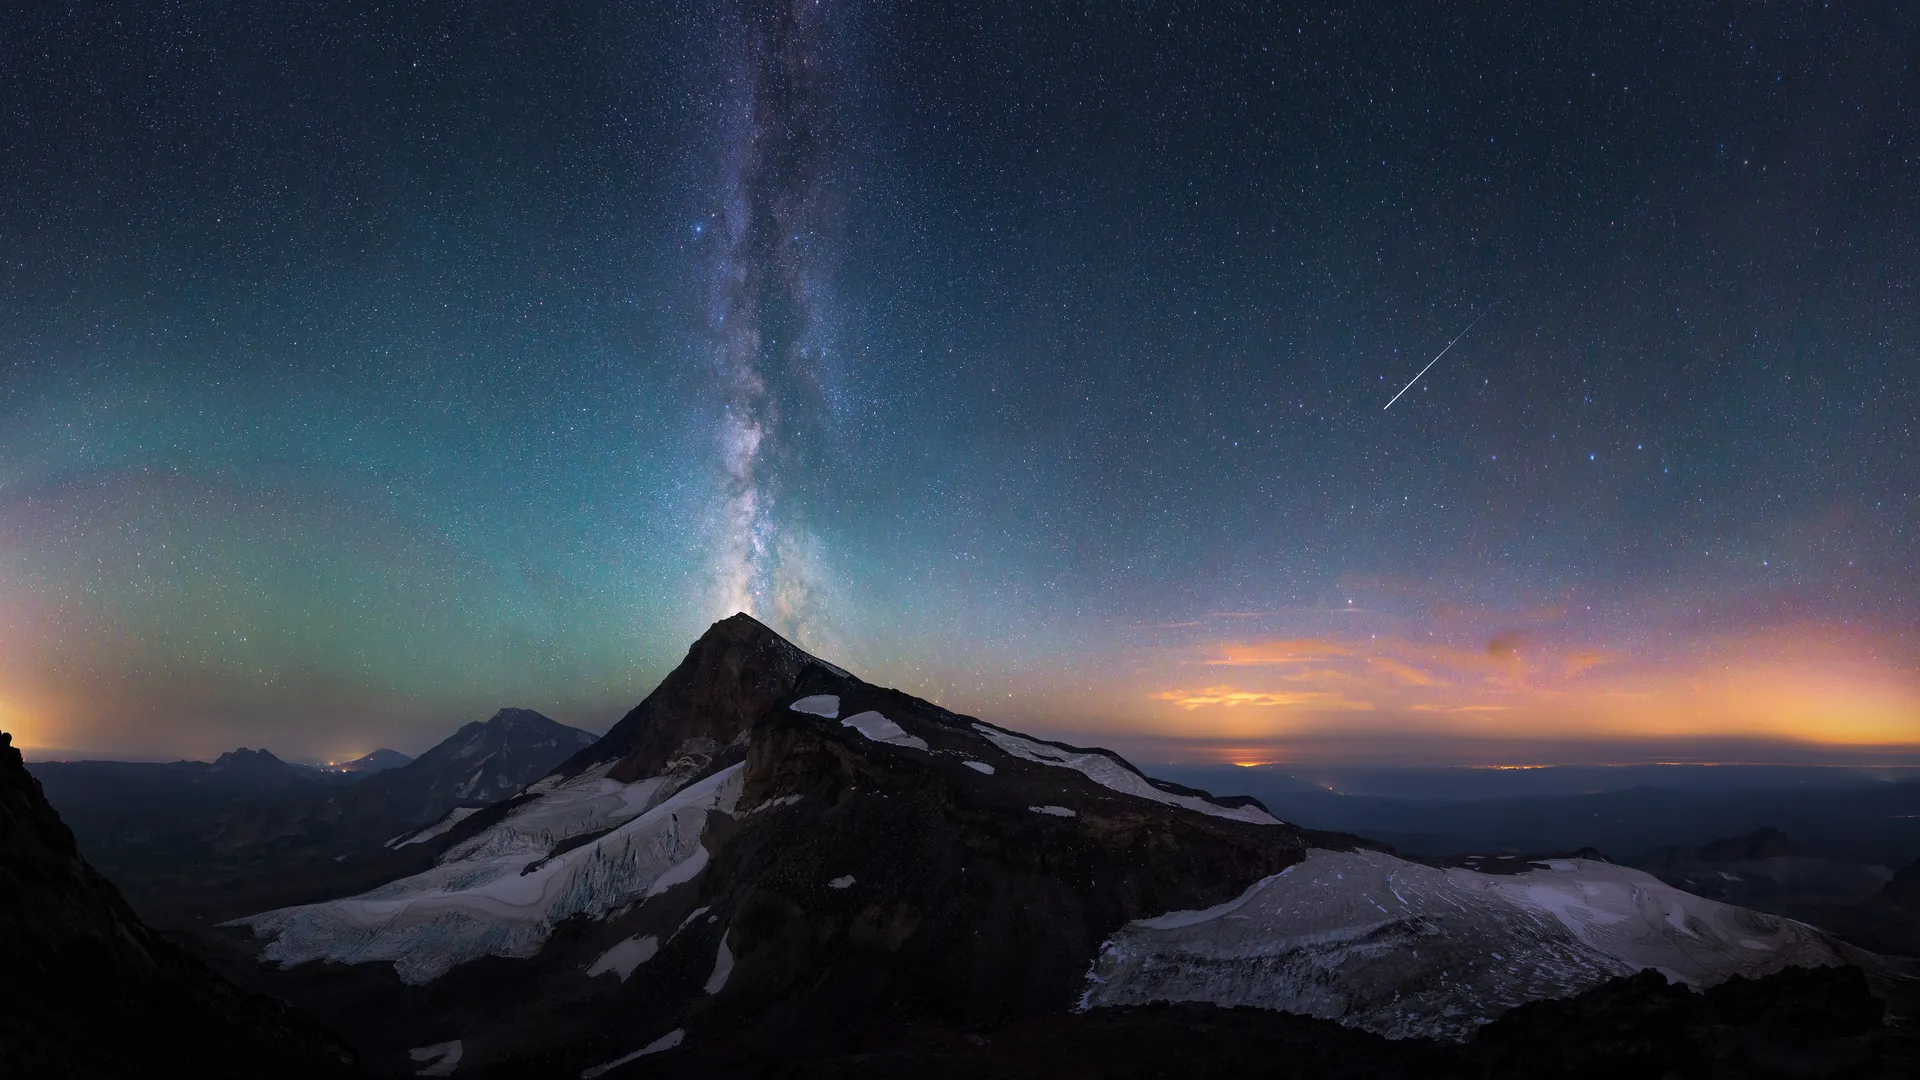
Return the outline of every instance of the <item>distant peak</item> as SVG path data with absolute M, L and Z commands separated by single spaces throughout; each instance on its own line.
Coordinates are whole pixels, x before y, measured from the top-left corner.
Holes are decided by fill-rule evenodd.
M 265 748 L 254 750 L 244 747 L 222 754 L 214 763 L 214 767 L 249 767 L 254 768 L 270 766 L 285 766 L 284 762 Z
M 557 722 L 533 710 L 515 707 L 506 707 L 498 710 L 486 723 L 511 725 L 520 724 L 530 724 L 549 725 Z

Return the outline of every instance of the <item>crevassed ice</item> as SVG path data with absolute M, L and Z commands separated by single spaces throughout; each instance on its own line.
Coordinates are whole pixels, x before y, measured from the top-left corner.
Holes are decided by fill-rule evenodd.
M 878 712 L 869 710 L 841 720 L 843 726 L 853 728 L 869 739 L 893 745 L 928 750 L 928 745 L 924 740 L 909 734 L 897 724 Z
M 1107 755 L 1094 752 L 1076 752 L 1053 746 L 996 729 L 983 724 L 975 724 L 975 731 L 1009 754 L 1040 764 L 1072 769 L 1111 790 L 1220 817 L 1258 824 L 1281 824 L 1278 820 L 1255 807 L 1225 807 L 1195 796 L 1181 795 L 1163 791 Z
M 1566 860 L 1567 867 L 1506 876 L 1424 866 L 1375 852 L 1312 851 L 1303 862 L 1252 886 L 1238 898 L 1202 912 L 1174 912 L 1129 924 L 1106 942 L 1088 977 L 1083 1008 L 1171 1000 L 1271 1008 L 1326 1018 L 1393 1038 L 1420 1036 L 1465 1040 L 1478 1025 L 1525 1001 L 1575 995 L 1607 979 L 1653 966 L 1676 980 L 1704 986 L 1736 974 L 1757 977 L 1790 965 L 1819 966 L 1844 962 L 1833 941 L 1803 924 L 1689 895 L 1638 871 L 1590 860 Z
M 582 777 L 448 852 L 432 869 L 351 898 L 275 910 L 235 921 L 269 940 L 260 957 L 287 966 L 320 959 L 349 963 L 391 961 L 403 983 L 427 983 L 458 964 L 487 955 L 523 957 L 537 953 L 560 921 L 579 914 L 597 918 L 648 894 L 657 883 L 692 877 L 685 865 L 706 858 L 700 840 L 710 811 L 731 812 L 740 794 L 744 765 L 735 764 L 641 811 L 660 791 L 660 777 L 624 786 L 600 777 Z M 595 840 L 545 860 L 555 841 L 608 828 L 608 821 L 619 823 Z

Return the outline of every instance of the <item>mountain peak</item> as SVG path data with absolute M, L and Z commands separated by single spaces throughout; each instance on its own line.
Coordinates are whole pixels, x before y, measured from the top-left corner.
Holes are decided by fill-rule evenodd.
M 533 710 L 516 707 L 503 707 L 483 723 L 487 725 L 557 725 L 557 722 Z
M 257 750 L 243 747 L 224 753 L 214 762 L 212 768 L 237 771 L 244 770 L 283 769 L 294 768 L 264 748 Z
M 693 644 L 684 660 L 639 704 L 597 742 L 566 761 L 555 771 L 564 776 L 575 776 L 591 767 L 614 761 L 608 776 L 624 782 L 660 774 L 689 739 L 706 739 L 721 747 L 739 743 L 756 719 L 766 714 L 778 700 L 794 696 L 808 670 L 843 681 L 854 678 L 845 671 L 805 652 L 745 612 L 714 622 Z

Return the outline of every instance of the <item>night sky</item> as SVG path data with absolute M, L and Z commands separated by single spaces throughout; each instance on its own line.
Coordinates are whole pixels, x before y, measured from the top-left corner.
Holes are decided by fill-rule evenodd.
M 0 725 L 43 753 L 204 758 L 242 743 L 312 760 L 426 745 L 506 704 L 600 731 L 641 698 L 711 620 L 742 609 L 859 674 L 1028 731 L 1118 747 L 1144 761 L 1915 761 L 1920 742 L 1920 10 L 1909 4 L 1515 4 L 1346 6 L 845 4 L 211 3 L 17 6 L 0 19 Z M 1472 325 L 1390 409 L 1393 394 Z

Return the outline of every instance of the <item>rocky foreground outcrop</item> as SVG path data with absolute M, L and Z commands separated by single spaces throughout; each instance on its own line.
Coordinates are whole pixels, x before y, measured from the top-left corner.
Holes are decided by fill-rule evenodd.
M 282 1004 L 241 991 L 142 923 L 113 887 L 79 856 L 73 836 L 50 806 L 6 733 L 0 733 L 0 1074 L 24 1077 L 322 1077 L 348 1074 L 354 1058 L 346 1048 Z

